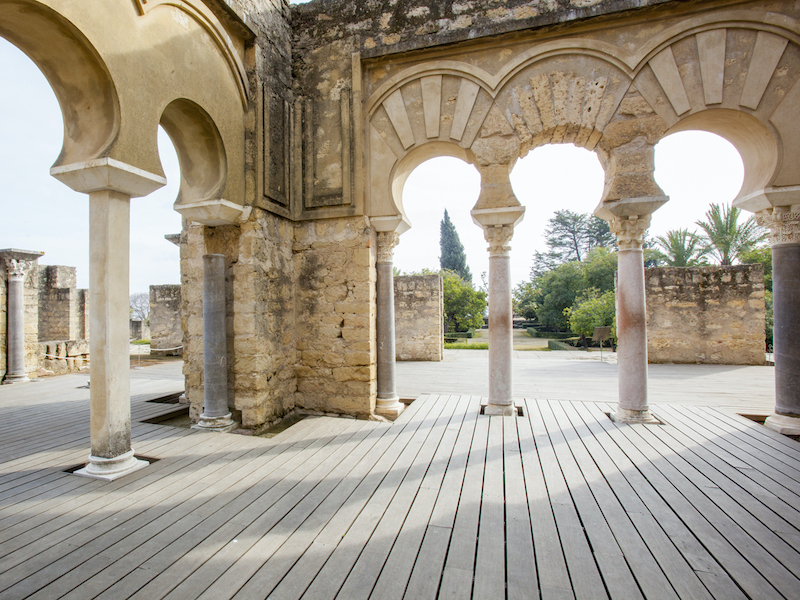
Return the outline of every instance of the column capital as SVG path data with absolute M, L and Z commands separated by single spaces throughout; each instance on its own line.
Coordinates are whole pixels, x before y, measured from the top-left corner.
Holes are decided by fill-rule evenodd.
M 490 256 L 507 256 L 511 250 L 510 243 L 513 236 L 514 226 L 506 224 L 507 225 L 497 225 L 484 227 L 484 236 L 489 245 L 489 250 Z
M 643 246 L 643 240 L 644 234 L 650 224 L 651 218 L 650 214 L 638 216 L 616 217 L 609 221 L 609 226 L 611 231 L 617 238 L 617 245 L 620 251 L 629 250 L 641 250 Z
M 377 234 L 377 263 L 393 263 L 393 253 L 394 247 L 399 243 L 399 233 L 392 231 L 379 231 Z
M 38 251 L 29 251 L 9 248 L 0 250 L 0 259 L 5 261 L 8 275 L 10 280 L 19 279 L 23 279 L 26 271 L 30 263 L 39 259 L 45 253 Z
M 20 260 L 14 259 L 10 259 L 6 261 L 6 266 L 9 280 L 24 280 L 26 267 L 27 266 L 25 262 Z
M 783 207 L 777 207 L 773 209 L 768 209 L 757 213 L 756 218 L 757 223 L 762 226 L 770 229 L 770 242 L 772 246 L 783 245 L 800 245 L 800 212 L 792 212 Z

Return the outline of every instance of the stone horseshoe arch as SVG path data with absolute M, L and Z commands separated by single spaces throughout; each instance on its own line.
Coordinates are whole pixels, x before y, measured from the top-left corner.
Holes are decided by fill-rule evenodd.
M 100 55 L 81 31 L 61 15 L 47 6 L 22 1 L 0 2 L 0 35 L 22 50 L 33 61 L 46 77 L 58 100 L 64 124 L 64 139 L 62 149 L 53 166 L 58 166 L 84 162 L 106 155 L 116 138 L 119 130 L 120 110 L 117 92 L 108 70 Z

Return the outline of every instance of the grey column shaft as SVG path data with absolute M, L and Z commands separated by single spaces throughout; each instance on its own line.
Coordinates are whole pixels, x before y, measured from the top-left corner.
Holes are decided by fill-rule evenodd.
M 394 299 L 393 262 L 382 262 L 376 264 L 377 274 L 377 321 L 376 326 L 377 332 L 377 399 L 382 400 L 392 400 L 397 398 L 395 372 L 395 320 Z
M 510 270 L 510 255 L 490 255 L 489 265 L 489 405 L 513 406 L 512 360 L 513 354 L 512 307 Z
M 646 302 L 645 298 L 643 253 L 641 249 L 619 250 L 618 258 L 617 321 L 618 345 L 619 408 L 628 411 L 641 412 L 648 411 L 648 393 L 647 389 L 648 369 L 646 324 Z
M 225 256 L 220 254 L 208 254 L 203 256 L 203 309 L 204 417 L 222 417 L 229 413 L 227 398 L 227 358 L 226 335 L 225 282 Z
M 800 418 L 800 245 L 777 245 L 772 247 L 773 267 L 774 350 L 776 397 L 775 413 Z
M 7 324 L 7 368 L 6 379 L 25 379 L 25 338 L 24 315 L 25 310 L 24 301 L 24 275 L 10 275 L 8 279 Z

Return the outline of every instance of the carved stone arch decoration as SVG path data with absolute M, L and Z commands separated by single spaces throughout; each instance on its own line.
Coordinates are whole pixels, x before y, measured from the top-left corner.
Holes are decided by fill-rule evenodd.
M 708 130 L 724 137 L 737 147 L 745 165 L 745 181 L 735 202 L 738 206 L 754 211 L 762 210 L 780 202 L 777 188 L 800 185 L 800 122 L 797 118 L 797 108 L 800 104 L 800 49 L 796 34 L 768 23 L 742 19 L 706 24 L 675 36 L 659 45 L 637 66 L 634 85 L 672 132 L 691 128 Z

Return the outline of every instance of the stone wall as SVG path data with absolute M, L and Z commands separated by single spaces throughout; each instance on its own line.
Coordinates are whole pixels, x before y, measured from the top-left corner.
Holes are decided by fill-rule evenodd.
M 41 265 L 39 269 L 39 299 L 38 324 L 40 341 L 63 340 L 84 340 L 89 338 L 88 326 L 89 322 L 88 313 L 88 290 L 76 288 L 76 268 L 62 265 Z
M 307 409 L 366 417 L 373 412 L 377 393 L 375 325 L 376 242 L 374 233 L 366 217 L 356 217 L 305 222 L 296 226 L 293 248 L 296 286 L 297 342 L 299 364 L 297 371 L 297 405 Z
M 6 274 L 3 261 L 0 261 L 0 288 L 0 382 L 4 378 L 7 368 L 7 302 L 7 289 Z
M 38 343 L 38 362 L 40 375 L 59 375 L 74 372 L 89 372 L 89 340 L 69 340 L 67 341 L 51 341 Z
M 696 363 L 762 365 L 765 361 L 765 322 L 764 277 L 762 265 L 740 265 L 727 267 L 655 268 L 646 269 L 647 327 L 649 363 Z
M 181 327 L 181 285 L 151 285 L 149 291 L 150 312 L 149 316 L 150 342 L 151 351 L 160 350 L 165 351 L 154 353 L 160 356 L 178 356 L 182 355 L 183 333 Z
M 292 6 L 292 23 L 296 46 L 302 49 L 316 47 L 349 37 L 359 37 L 361 51 L 368 57 L 429 47 L 521 30 L 535 28 L 660 4 L 670 0 L 575 0 L 556 2 L 549 0 L 473 0 L 467 1 L 445 0 L 377 0 L 369 2 L 353 2 L 349 0 L 330 0 L 323 2 L 311 2 Z
M 439 274 L 416 276 L 400 276 L 394 278 L 395 328 L 396 348 L 396 359 L 400 361 L 441 361 L 443 357 L 443 296 L 442 279 Z

